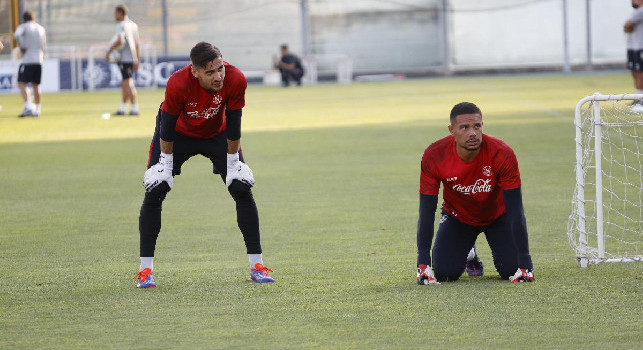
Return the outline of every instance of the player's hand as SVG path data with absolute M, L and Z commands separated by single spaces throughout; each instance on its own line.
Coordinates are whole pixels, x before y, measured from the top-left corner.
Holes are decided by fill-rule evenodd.
M 173 183 L 173 178 L 172 174 L 173 166 L 173 155 L 169 154 L 161 153 L 159 160 L 159 162 L 151 167 L 145 172 L 144 177 L 143 185 L 146 191 L 149 192 L 164 181 L 168 184 L 171 190 Z
M 140 65 L 139 61 L 135 61 L 133 65 L 133 67 L 134 71 L 138 71 L 140 66 Z
M 625 23 L 624 28 L 624 32 L 626 33 L 630 33 L 634 31 L 636 24 L 633 22 L 629 20 Z
M 111 50 L 108 50 L 105 55 L 105 60 L 109 61 L 110 60 L 109 56 L 111 52 Z
M 251 169 L 244 163 L 240 161 L 239 156 L 239 152 L 234 154 L 227 154 L 227 166 L 226 185 L 229 187 L 234 179 L 238 180 L 242 182 L 251 187 L 254 185 L 255 181 Z
M 438 285 L 440 284 L 436 279 L 433 271 L 430 266 L 423 264 L 421 264 L 417 266 L 417 280 L 418 284 L 423 285 Z

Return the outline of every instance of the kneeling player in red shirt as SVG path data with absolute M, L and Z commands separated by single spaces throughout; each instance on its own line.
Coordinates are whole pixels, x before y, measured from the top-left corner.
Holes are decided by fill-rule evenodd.
M 517 160 L 512 149 L 502 140 L 482 133 L 482 113 L 474 103 L 463 102 L 454 106 L 450 115 L 450 135 L 431 144 L 424 152 L 421 164 L 419 217 L 417 235 L 418 257 L 418 284 L 437 284 L 441 281 L 456 281 L 464 271 L 469 252 L 479 234 L 484 232 L 492 252 L 495 267 L 501 278 L 516 282 L 534 282 L 532 261 L 529 253 L 528 238 L 521 193 L 521 183 Z M 442 214 L 433 250 L 433 262 L 430 254 L 440 183 L 443 183 L 443 201 Z
M 242 109 L 245 104 L 246 79 L 240 70 L 224 61 L 220 51 L 210 43 L 200 42 L 193 47 L 190 53 L 191 64 L 173 74 L 168 81 L 164 99 L 157 116 L 155 131 L 150 148 L 148 167 L 144 177 L 145 196 L 141 209 L 139 219 L 141 270 L 136 277 L 138 288 L 156 287 L 153 272 L 153 260 L 157 238 L 160 232 L 162 203 L 173 184 L 173 176 L 181 174 L 181 165 L 193 156 L 200 154 L 210 159 L 213 165 L 214 173 L 218 173 L 226 184 L 229 192 L 236 203 L 237 221 L 243 236 L 250 262 L 250 277 L 254 282 L 262 283 L 275 281 L 267 274 L 271 270 L 263 265 L 258 214 L 251 188 L 254 184 L 253 173 L 244 162 L 240 147 Z

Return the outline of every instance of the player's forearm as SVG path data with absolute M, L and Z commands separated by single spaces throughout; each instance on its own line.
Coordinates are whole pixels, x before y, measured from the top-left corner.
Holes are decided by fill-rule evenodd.
M 529 256 L 529 252 L 528 235 L 522 199 L 521 188 L 519 188 L 503 191 L 503 198 L 506 210 L 506 214 L 511 224 L 513 232 L 512 236 L 518 253 L 518 262 L 521 268 L 531 268 L 530 264 L 531 260 Z
M 228 154 L 234 154 L 240 151 L 240 139 L 236 140 L 229 140 L 228 138 L 227 142 L 228 146 Z
M 228 154 L 234 154 L 238 152 L 240 148 L 241 130 L 241 123 L 242 109 L 235 110 L 226 110 L 226 130 L 228 146 Z
M 506 209 L 506 213 L 509 217 L 513 224 L 518 226 L 515 227 L 517 230 L 526 231 L 526 221 L 524 213 L 523 203 L 522 198 L 521 189 L 519 186 L 518 188 L 509 190 L 503 190 L 503 196 L 504 204 Z
M 283 63 L 282 68 L 286 69 L 287 70 L 292 70 L 296 68 L 295 64 L 293 63 Z
M 420 194 L 419 212 L 419 216 L 417 230 L 417 246 L 418 256 L 417 265 L 422 264 L 431 265 L 431 258 L 430 254 L 434 232 L 434 223 L 437 206 L 438 196 L 436 195 L 428 195 Z
M 169 154 L 173 154 L 173 141 L 165 141 L 162 139 L 160 139 L 160 148 L 162 153 Z
M 121 38 L 119 38 L 109 47 L 108 51 L 112 51 L 116 48 L 120 46 L 122 42 Z
M 169 114 L 163 110 L 161 110 L 160 121 L 160 147 L 162 153 L 171 154 L 173 153 L 173 145 L 176 133 L 175 128 L 178 118 L 179 117 Z

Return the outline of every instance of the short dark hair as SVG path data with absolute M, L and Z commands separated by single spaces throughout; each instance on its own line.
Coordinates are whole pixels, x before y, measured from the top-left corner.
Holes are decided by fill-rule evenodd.
M 25 11 L 23 14 L 23 21 L 30 21 L 34 20 L 34 16 L 33 12 L 29 11 Z
M 452 108 L 450 115 L 450 120 L 453 124 L 457 116 L 465 114 L 480 114 L 482 117 L 482 113 L 481 111 L 474 103 L 466 102 L 462 102 L 457 104 Z
M 281 44 L 280 48 L 283 49 L 288 50 L 288 44 L 284 44 L 286 43 L 282 44 Z
M 190 54 L 190 58 L 193 65 L 199 67 L 203 68 L 210 62 L 218 58 L 223 57 L 219 49 L 211 44 L 207 42 L 199 42 L 191 49 Z
M 117 5 L 115 8 L 115 10 L 126 16 L 127 14 L 128 16 L 128 7 L 126 5 L 122 4 L 121 5 Z

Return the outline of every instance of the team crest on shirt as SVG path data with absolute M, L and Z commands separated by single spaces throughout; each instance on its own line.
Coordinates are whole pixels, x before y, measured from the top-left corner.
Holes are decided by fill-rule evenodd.
M 217 105 L 221 104 L 222 100 L 222 97 L 218 94 L 213 97 L 213 101 L 212 101 L 214 105 Z
M 483 175 L 487 177 L 493 176 L 491 175 L 493 174 L 492 171 L 491 166 L 484 166 L 482 170 Z

